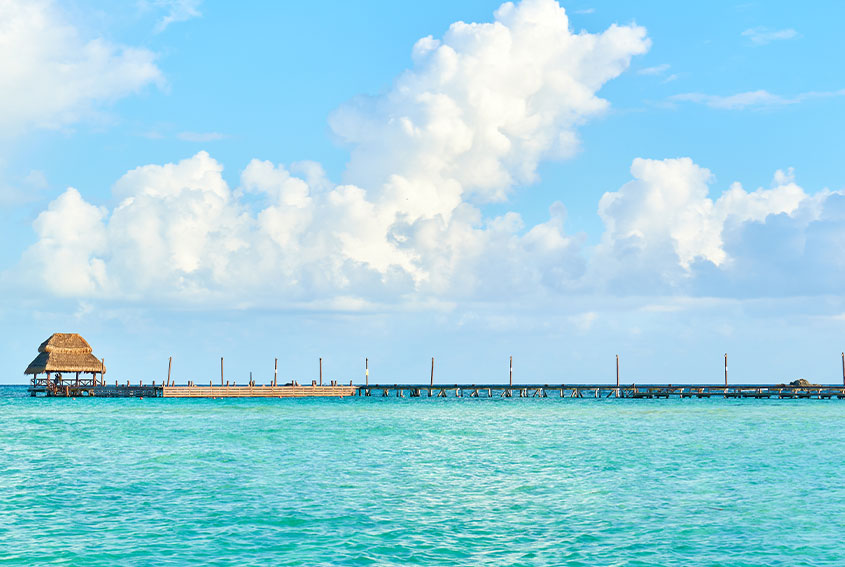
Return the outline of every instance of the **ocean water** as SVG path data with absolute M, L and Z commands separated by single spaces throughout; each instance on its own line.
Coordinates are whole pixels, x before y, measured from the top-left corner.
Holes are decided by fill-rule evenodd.
M 845 400 L 803 400 L 431 399 L 380 398 L 275 400 L 31 399 L 20 388 L 0 387 L 0 565 L 271 565 L 486 566 L 519 565 L 644 566 L 845 565 Z

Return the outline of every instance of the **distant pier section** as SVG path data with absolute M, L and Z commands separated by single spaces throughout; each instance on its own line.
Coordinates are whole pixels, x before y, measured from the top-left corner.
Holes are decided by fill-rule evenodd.
M 515 385 L 488 384 L 470 385 L 465 384 L 439 385 L 376 385 L 358 386 L 358 396 L 413 398 L 427 397 L 442 398 L 596 398 L 656 399 L 665 398 L 729 398 L 832 399 L 845 399 L 845 387 L 821 385 L 774 385 L 752 384 L 727 386 L 707 384 L 679 385 L 653 384 L 632 384 L 619 386 L 604 384 L 537 384 Z

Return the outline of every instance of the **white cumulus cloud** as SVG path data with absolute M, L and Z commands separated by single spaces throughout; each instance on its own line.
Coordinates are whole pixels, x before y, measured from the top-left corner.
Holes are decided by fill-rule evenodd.
M 801 233 L 821 216 L 825 201 L 832 195 L 826 191 L 811 196 L 796 184 L 791 170 L 776 172 L 771 187 L 748 192 L 735 182 L 715 199 L 709 196 L 713 177 L 710 171 L 701 167 L 688 158 L 653 160 L 637 158 L 631 166 L 632 180 L 615 192 L 605 194 L 599 202 L 599 213 L 605 224 L 605 233 L 593 259 L 593 281 L 596 286 L 606 286 L 627 292 L 650 293 L 673 288 L 696 286 L 700 293 L 714 293 L 737 274 L 755 280 L 765 278 L 753 265 L 757 258 L 772 256 L 773 249 L 747 237 L 757 229 L 750 227 L 770 227 L 785 223 Z M 699 280 L 703 275 L 718 286 L 710 288 Z M 715 281 L 712 274 L 719 274 Z
M 161 83 L 162 75 L 155 63 L 155 56 L 149 50 L 113 44 L 101 38 L 86 38 L 63 18 L 59 8 L 47 0 L 2 0 L 0 4 L 0 113 L 0 128 L 8 135 L 30 127 L 56 128 L 70 124 L 93 112 L 101 105 L 135 92 L 152 83 Z
M 43 266 L 54 249 L 78 262 L 79 285 L 55 291 L 68 295 L 240 304 L 270 301 L 277 305 L 319 302 L 323 305 L 361 306 L 369 302 L 419 301 L 495 297 L 541 289 L 566 290 L 585 272 L 581 238 L 565 234 L 565 206 L 555 203 L 546 222 L 527 228 L 516 212 L 485 219 L 475 202 L 503 200 L 514 185 L 533 182 L 539 160 L 569 157 L 577 148 L 577 126 L 609 106 L 597 93 L 604 83 L 625 71 L 631 58 L 650 47 L 643 27 L 614 25 L 600 33 L 571 33 L 566 13 L 554 0 L 529 0 L 501 5 L 492 24 L 454 23 L 442 39 L 424 38 L 413 47 L 414 64 L 382 95 L 357 99 L 339 108 L 329 119 L 334 133 L 352 149 L 344 184 L 330 183 L 316 163 L 288 166 L 252 160 L 241 173 L 240 186 L 232 188 L 222 179 L 222 166 L 204 151 L 177 163 L 141 166 L 123 176 L 112 189 L 118 204 L 105 214 L 69 190 L 35 221 L 39 241 L 25 253 L 24 266 Z M 69 214 L 86 217 L 96 245 L 57 238 L 50 227 L 58 219 L 51 212 L 64 202 Z
M 374 97 L 361 97 L 341 107 L 329 119 L 334 133 L 353 148 L 346 179 L 361 186 L 379 189 L 380 196 L 414 217 L 447 213 L 469 193 L 483 200 L 503 200 L 510 186 L 535 181 L 537 163 L 542 159 L 571 156 L 577 149 L 576 126 L 605 109 L 608 103 L 596 94 L 603 84 L 626 70 L 632 56 L 646 52 L 650 44 L 643 27 L 614 25 L 599 34 L 571 33 L 566 12 L 552 0 L 527 0 L 517 5 L 506 3 L 497 10 L 494 23 L 453 23 L 442 39 L 422 38 L 413 49 L 414 67 L 402 74 L 387 93 Z

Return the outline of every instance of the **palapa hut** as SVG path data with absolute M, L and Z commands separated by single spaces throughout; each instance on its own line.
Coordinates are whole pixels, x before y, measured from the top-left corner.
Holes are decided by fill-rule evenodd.
M 29 365 L 25 371 L 25 375 L 32 374 L 32 387 L 42 386 L 48 388 L 60 383 L 74 383 L 78 385 L 94 385 L 98 384 L 97 373 L 101 379 L 106 370 L 103 361 L 96 358 L 92 353 L 92 349 L 88 342 L 77 333 L 55 333 L 40 345 L 38 349 L 39 354 Z M 61 376 L 65 373 L 75 375 L 75 380 L 69 380 L 67 376 Z M 90 378 L 80 378 L 80 374 L 91 374 Z M 38 374 L 46 373 L 46 378 L 39 378 Z M 52 372 L 57 376 L 51 381 Z

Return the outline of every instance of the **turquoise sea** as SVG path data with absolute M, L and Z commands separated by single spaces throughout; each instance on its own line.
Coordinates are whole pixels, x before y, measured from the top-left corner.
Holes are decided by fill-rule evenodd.
M 845 565 L 845 400 L 703 400 L 358 398 L 322 400 L 31 399 L 21 388 L 0 387 L 0 565 L 273 565 L 484 566 L 525 565 L 642 566 Z

